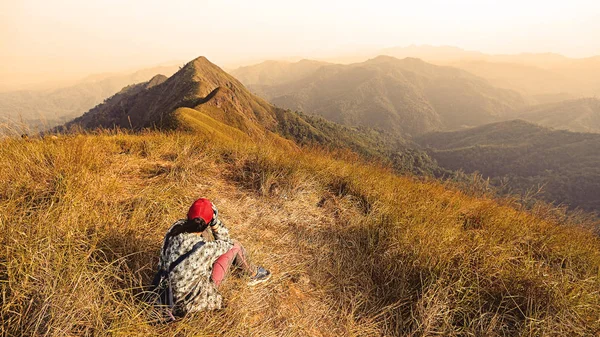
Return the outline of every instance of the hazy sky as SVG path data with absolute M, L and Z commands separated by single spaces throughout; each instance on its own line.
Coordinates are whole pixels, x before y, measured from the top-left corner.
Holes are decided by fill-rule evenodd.
M 432 0 L 392 1 L 349 1 L 305 0 L 301 1 L 267 0 L 236 1 L 220 0 L 0 0 L 0 81 L 31 82 L 78 76 L 98 72 L 127 70 L 174 60 L 188 60 L 202 54 L 223 67 L 244 61 L 290 56 L 313 57 L 332 55 L 367 49 L 415 44 L 448 45 L 491 53 L 554 52 L 574 57 L 582 57 L 600 54 L 600 0 L 545 1 L 509 0 L 498 1 L 478 0 L 436 1 Z

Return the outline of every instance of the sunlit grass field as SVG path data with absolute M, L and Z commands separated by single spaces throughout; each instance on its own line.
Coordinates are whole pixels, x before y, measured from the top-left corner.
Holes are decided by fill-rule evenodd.
M 513 205 L 484 196 L 475 197 L 436 181 L 397 175 L 384 166 L 366 162 L 351 154 L 281 145 L 275 138 L 256 142 L 233 130 L 223 128 L 218 121 L 182 112 L 195 131 L 75 134 L 26 139 L 8 138 L 0 141 L 0 300 L 0 334 L 8 336 L 407 336 L 591 336 L 600 334 L 600 239 L 584 224 L 565 224 L 544 206 L 521 212 Z M 192 201 L 201 196 L 212 199 L 234 238 L 245 244 L 254 261 L 272 270 L 271 282 L 251 288 L 232 276 L 223 287 L 226 306 L 223 310 L 192 315 L 169 325 L 158 324 L 150 306 L 141 300 L 144 286 L 148 285 L 155 271 L 162 237 L 173 222 L 183 217 Z

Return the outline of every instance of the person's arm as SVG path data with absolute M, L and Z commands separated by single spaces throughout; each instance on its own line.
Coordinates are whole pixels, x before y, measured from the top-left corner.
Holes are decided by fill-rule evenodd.
M 215 218 L 210 227 L 211 230 L 216 241 L 227 241 L 225 242 L 231 243 L 231 238 L 230 238 L 228 230 L 222 222 L 217 218 Z
M 210 228 L 216 241 L 226 241 L 230 243 L 232 242 L 231 238 L 230 238 L 228 230 L 218 217 L 218 211 L 217 207 L 213 203 L 212 209 L 213 207 L 213 220 L 210 224 Z
M 233 242 L 229 240 L 217 240 L 211 241 L 205 243 L 203 247 L 203 251 L 207 252 L 207 255 L 212 256 L 216 259 L 220 256 L 228 252 L 233 246 Z M 211 263 L 213 262 L 215 261 L 211 261 Z

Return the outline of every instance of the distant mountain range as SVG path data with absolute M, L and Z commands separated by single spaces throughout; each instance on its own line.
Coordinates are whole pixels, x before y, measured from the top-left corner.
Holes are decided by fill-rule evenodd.
M 598 98 L 577 98 L 565 90 L 573 87 L 565 76 L 535 66 L 512 63 L 493 63 L 486 61 L 464 61 L 455 64 L 470 71 L 461 71 L 456 67 L 438 66 L 413 58 L 399 59 L 381 56 L 365 62 L 345 65 L 305 60 L 296 63 L 271 61 L 234 70 L 232 74 L 238 78 L 257 94 L 280 106 L 322 116 L 330 120 L 347 125 L 376 128 L 403 135 L 416 135 L 433 131 L 446 131 L 481 125 L 488 123 L 519 118 L 549 127 L 577 132 L 598 132 Z M 567 66 L 567 58 L 551 55 L 523 55 L 524 63 L 531 63 L 539 57 L 542 64 Z M 460 56 L 460 50 L 453 49 L 446 54 Z M 501 59 L 514 60 L 516 56 L 497 56 Z M 538 94 L 543 92 L 557 92 L 554 94 Z M 482 75 L 482 77 L 473 76 L 470 72 Z M 480 54 L 466 53 L 473 57 Z M 527 94 L 521 96 L 516 91 Z M 513 88 L 513 91 L 500 88 Z
M 0 93 L 0 124 L 8 124 L 18 129 L 24 127 L 34 132 L 62 124 L 80 115 L 100 103 L 105 99 L 113 95 L 127 85 L 146 81 L 158 74 L 171 75 L 177 70 L 178 66 L 160 66 L 141 70 L 128 74 L 101 75 L 87 78 L 78 84 L 62 88 L 51 90 L 23 91 L 4 92 Z
M 427 148 L 427 152 L 443 167 L 452 170 L 463 170 L 468 173 L 477 171 L 490 178 L 498 185 L 505 183 L 514 191 L 524 193 L 528 190 L 534 190 L 543 185 L 542 198 L 591 211 L 600 212 L 600 134 L 590 133 L 577 133 L 559 130 L 552 130 L 520 120 L 514 120 L 486 125 L 466 130 L 426 134 L 416 138 L 416 142 Z
M 274 141 L 284 144 L 290 140 L 297 144 L 316 144 L 335 149 L 347 148 L 368 157 L 391 163 L 397 169 L 423 173 L 435 173 L 439 168 L 424 152 L 416 150 L 415 146 L 400 137 L 381 131 L 376 131 L 362 127 L 356 128 L 341 126 L 317 117 L 313 117 L 278 108 L 247 90 L 243 84 L 203 57 L 199 57 L 187 64 L 171 77 L 156 76 L 150 81 L 129 86 L 99 105 L 65 125 L 67 129 L 76 125 L 85 129 L 121 127 L 139 130 L 143 128 L 182 129 L 213 134 L 217 137 L 232 139 L 237 138 L 253 139 L 257 141 Z
M 498 185 L 508 182 L 511 191 L 521 193 L 544 184 L 543 198 L 592 211 L 600 210 L 600 198 L 597 193 L 600 189 L 600 134 L 587 134 L 553 130 L 523 121 L 502 121 L 518 116 L 550 127 L 598 131 L 598 99 L 582 99 L 535 106 L 527 106 L 527 100 L 514 91 L 494 87 L 485 80 L 457 68 L 433 65 L 414 58 L 401 59 L 380 57 L 359 64 L 339 65 L 304 60 L 297 63 L 269 62 L 235 70 L 257 92 L 264 92 L 275 105 L 250 92 L 241 82 L 201 56 L 190 62 L 170 77 L 156 75 L 149 81 L 128 86 L 81 116 L 66 124 L 67 128 L 77 125 L 86 129 L 122 127 L 137 130 L 148 128 L 192 130 L 235 141 L 239 139 L 273 142 L 293 147 L 297 144 L 316 144 L 337 150 L 346 148 L 367 157 L 389 163 L 398 170 L 445 176 L 452 170 L 479 171 Z M 429 131 L 460 129 L 454 132 L 431 132 Z M 278 108 L 277 104 L 300 112 Z M 413 141 L 427 150 L 421 150 Z
M 492 85 L 517 91 L 537 103 L 550 103 L 565 99 L 600 96 L 600 56 L 581 58 L 572 58 L 554 53 L 487 54 L 482 52 L 461 49 L 457 47 L 449 46 L 412 45 L 377 49 L 322 59 L 334 63 L 356 63 L 381 55 L 385 55 L 400 58 L 418 58 L 433 64 L 457 67 L 489 81 Z
M 249 88 L 279 106 L 321 116 L 338 123 L 354 126 L 365 126 L 402 134 L 416 135 L 435 130 L 446 130 L 483 124 L 504 119 L 527 105 L 526 100 L 519 94 L 513 91 L 494 87 L 485 80 L 457 68 L 433 65 L 415 58 L 398 59 L 391 57 L 381 56 L 365 62 L 347 65 L 313 63 L 311 68 L 306 67 L 302 78 L 298 71 L 288 82 L 259 81 L 265 77 L 265 64 L 236 70 L 231 73 L 248 82 Z M 286 66 L 291 69 L 299 68 L 298 64 L 290 63 Z M 279 69 L 287 65 L 278 64 Z
M 459 61 L 471 61 L 476 60 L 503 63 L 510 63 L 528 65 L 532 65 L 545 68 L 568 64 L 573 61 L 584 60 L 571 58 L 555 53 L 529 53 L 507 54 L 490 54 L 477 51 L 467 50 L 458 47 L 450 46 L 414 45 L 408 46 L 399 46 L 381 49 L 374 52 L 378 55 L 387 55 L 400 58 L 411 57 L 421 58 L 427 61 L 437 63 L 443 63 Z
M 334 60 L 332 62 L 354 60 L 353 66 L 367 66 L 365 59 L 379 55 L 386 55 L 398 58 L 418 58 L 437 65 L 448 66 L 465 70 L 496 89 L 508 89 L 518 92 L 522 97 L 516 100 L 496 91 L 482 90 L 481 84 L 465 83 L 453 83 L 447 78 L 443 81 L 452 88 L 463 88 L 464 95 L 460 96 L 446 88 L 431 88 L 431 81 L 440 82 L 439 74 L 424 74 L 409 68 L 403 70 L 415 72 L 415 76 L 392 74 L 383 81 L 374 79 L 375 75 L 364 83 L 360 77 L 352 79 L 345 88 L 319 87 L 325 83 L 336 84 L 336 75 L 354 76 L 348 72 L 349 67 L 320 61 L 304 60 L 295 63 L 275 61 L 266 61 L 258 65 L 243 67 L 232 71 L 233 75 L 257 94 L 282 106 L 322 115 L 333 120 L 351 125 L 364 125 L 413 134 L 435 130 L 445 130 L 497 121 L 496 117 L 506 114 L 507 109 L 519 108 L 521 99 L 528 105 L 555 103 L 566 100 L 600 95 L 600 57 L 576 59 L 550 53 L 505 55 L 493 55 L 447 46 L 409 46 L 388 48 Z M 158 74 L 171 75 L 178 69 L 174 65 L 141 70 L 133 74 L 89 76 L 78 84 L 51 90 L 31 90 L 0 93 L 0 125 L 23 126 L 30 128 L 32 132 L 61 124 L 83 113 L 117 92 L 125 86 L 146 81 Z M 367 106 L 374 107 L 377 117 L 368 121 L 361 119 L 361 111 Z M 309 99 L 305 96 L 315 97 L 314 92 L 334 93 L 339 97 Z M 439 94 L 443 89 L 456 98 L 431 97 L 432 94 Z M 456 112 L 469 117 L 462 120 L 455 118 Z M 307 79 L 318 71 L 323 78 Z M 481 116 L 474 116 L 472 109 L 482 110 Z M 392 93 L 380 92 L 389 85 Z M 329 73 L 322 72 L 321 67 L 329 67 Z M 358 87 L 350 90 L 352 82 Z M 424 118 L 416 118 L 421 113 Z
M 448 46 L 424 46 L 393 47 L 377 51 L 374 55 L 387 55 L 401 58 L 410 57 L 420 58 L 426 61 L 436 64 L 453 66 L 470 72 L 487 80 L 493 85 L 518 91 L 526 96 L 542 98 L 536 103 L 551 103 L 542 99 L 554 95 L 569 95 L 569 98 L 575 98 L 600 95 L 600 56 L 581 58 L 570 58 L 556 53 L 531 53 L 496 55 L 464 50 L 460 48 Z
M 297 62 L 276 61 L 270 60 L 254 65 L 237 68 L 230 73 L 247 86 L 276 85 L 302 79 L 311 74 L 322 66 L 331 65 L 330 63 L 305 59 Z
M 453 66 L 459 68 L 486 79 L 492 84 L 498 87 L 515 90 L 529 97 L 533 98 L 535 103 L 548 103 L 561 100 L 564 98 L 576 98 L 583 90 L 583 84 L 576 81 L 561 73 L 531 65 L 515 63 L 494 62 L 478 60 L 472 60 L 468 61 L 459 61 L 450 63 Z

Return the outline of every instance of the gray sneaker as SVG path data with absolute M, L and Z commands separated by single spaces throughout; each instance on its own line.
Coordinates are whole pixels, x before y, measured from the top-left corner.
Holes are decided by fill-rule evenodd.
M 253 276 L 251 277 L 249 282 L 248 283 L 249 287 L 266 281 L 270 279 L 271 275 L 270 271 L 260 266 L 257 269 L 257 273 Z

